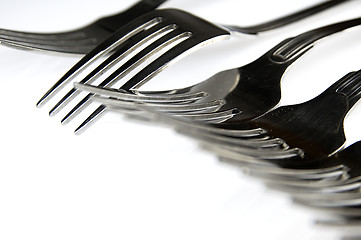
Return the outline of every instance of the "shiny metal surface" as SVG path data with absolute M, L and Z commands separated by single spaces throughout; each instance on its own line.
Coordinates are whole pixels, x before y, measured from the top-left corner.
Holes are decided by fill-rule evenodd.
M 152 92 L 126 91 L 122 88 L 119 90 L 106 88 L 102 85 L 97 86 L 85 85 L 84 82 L 75 83 L 76 87 L 93 93 L 86 97 L 96 94 L 104 97 L 96 100 L 101 102 L 106 106 L 114 108 L 138 108 L 137 104 L 128 101 L 134 101 L 147 104 L 147 106 L 156 108 L 157 110 L 171 113 L 176 116 L 186 117 L 196 121 L 200 121 L 210 123 L 220 123 L 230 119 L 237 121 L 244 121 L 253 119 L 265 113 L 275 107 L 279 102 L 281 98 L 281 81 L 284 74 L 291 65 L 299 58 L 314 46 L 317 41 L 323 38 L 341 31 L 357 26 L 361 24 L 361 18 L 327 26 L 304 33 L 292 38 L 286 39 L 268 51 L 256 60 L 244 66 L 220 72 L 208 79 L 188 88 L 167 90 L 163 93 L 157 92 Z M 194 99 L 193 96 L 199 96 Z
M 168 9 L 156 10 L 137 19 L 119 31 L 88 54 L 59 80 L 39 101 L 37 105 L 41 106 L 65 84 L 73 78 L 78 71 L 83 71 L 87 64 L 96 59 L 103 53 L 108 53 L 116 49 L 120 50 L 114 53 L 86 76 L 81 82 L 84 83 L 90 83 L 96 80 L 98 75 L 102 74 L 135 50 L 138 50 L 141 45 L 149 40 L 153 40 L 132 58 L 117 69 L 107 78 L 100 83 L 100 86 L 111 86 L 128 75 L 130 71 L 137 67 L 162 50 L 170 47 L 171 49 L 163 54 L 158 58 L 128 80 L 121 88 L 126 90 L 138 88 L 164 69 L 172 62 L 188 51 L 193 51 L 205 44 L 227 36 L 233 31 L 244 33 L 246 28 L 241 28 L 237 29 L 233 26 L 227 29 L 220 28 L 213 24 L 184 12 Z M 329 1 L 325 3 L 283 18 L 280 18 L 270 22 L 269 27 L 264 26 L 268 24 L 260 24 L 260 31 L 270 29 L 284 25 L 303 18 L 343 2 L 345 1 Z M 82 100 L 62 119 L 62 123 L 67 123 L 76 116 L 78 112 L 85 108 L 89 104 L 90 94 Z M 79 133 L 85 130 L 87 126 L 105 112 L 106 106 L 99 106 L 74 132 Z M 77 93 L 77 89 L 71 89 L 54 107 L 50 112 L 50 115 L 54 115 L 62 109 Z M 252 26 L 253 31 L 257 32 L 257 26 Z M 211 118 L 220 118 L 212 115 Z
M 175 91 L 163 90 L 172 88 L 156 87 L 152 90 L 120 91 L 107 87 L 101 96 L 94 95 L 91 99 L 112 105 L 108 109 L 126 112 L 122 116 L 110 111 L 101 122 L 83 135 L 76 136 L 43 116 L 41 110 L 35 111 L 34 104 L 41 93 L 41 88 L 46 88 L 53 77 L 61 73 L 79 59 L 49 56 L 5 48 L 0 48 L 1 55 L 2 77 L 1 99 L 3 116 L 0 120 L 0 130 L 3 140 L 0 155 L 0 222 L 3 227 L 0 232 L 1 239 L 86 239 L 175 239 L 276 239 L 308 240 L 317 239 L 356 239 L 359 235 L 359 193 L 358 152 L 350 143 L 360 137 L 357 105 L 348 115 L 345 121 L 346 148 L 313 163 L 276 165 L 278 158 L 293 155 L 292 146 L 280 137 L 269 136 L 269 130 L 258 128 L 242 130 L 216 128 L 208 124 L 199 125 L 195 118 L 184 118 L 184 111 L 196 111 L 202 117 L 219 108 L 223 101 L 212 101 L 194 104 L 207 96 L 206 92 L 187 94 L 182 87 Z M 317 95 L 346 73 L 359 68 L 359 31 L 355 29 L 345 34 L 337 34 L 313 48 L 283 74 L 281 106 L 297 105 Z M 186 86 L 185 81 L 207 79 L 224 66 L 223 61 L 229 61 L 231 68 L 252 61 L 280 41 L 269 37 L 282 35 L 282 30 L 273 33 L 250 38 L 243 42 L 250 50 L 242 51 L 241 61 L 231 58 L 231 52 L 238 56 L 238 44 L 226 42 L 214 56 L 207 50 L 194 58 L 186 59 L 170 70 L 170 74 L 156 76 L 166 83 L 171 79 Z M 201 65 L 209 59 L 216 59 L 215 64 L 203 70 Z M 321 229 L 312 222 L 321 217 L 326 220 Z M 333 11 L 332 20 L 337 14 L 351 16 L 346 7 L 341 12 Z M 151 124 L 145 124 L 134 121 L 137 117 L 151 119 Z M 108 98 L 107 91 L 116 92 L 122 100 Z M 161 127 L 162 122 L 171 124 L 178 132 Z M 213 151 L 230 158 L 221 158 L 219 163 Z M 294 95 L 294 102 L 286 103 L 288 94 Z M 213 1 L 220 8 L 225 2 Z M 195 145 L 198 141 L 204 148 L 200 150 Z M 296 154 L 291 160 L 303 160 Z M 239 111 L 231 111 L 229 116 L 239 114 Z M 200 71 L 205 73 L 201 78 L 196 75 Z M 85 97 L 87 92 L 81 92 L 78 97 Z M 332 222 L 333 218 L 341 218 L 339 222 Z M 348 6 L 358 7 L 355 1 Z M 282 39 L 291 36 L 284 32 Z M 232 88 L 232 77 L 227 88 Z M 286 86 L 295 86 L 293 92 Z M 350 125 L 350 118 L 357 121 Z M 236 6 L 242 6 L 243 2 L 237 2 Z M 177 133 L 187 134 L 185 138 Z M 296 29 L 289 26 L 288 31 Z M 265 149 L 261 153 L 257 148 Z M 269 12 L 270 6 L 263 13 Z M 238 144 L 244 147 L 235 148 Z

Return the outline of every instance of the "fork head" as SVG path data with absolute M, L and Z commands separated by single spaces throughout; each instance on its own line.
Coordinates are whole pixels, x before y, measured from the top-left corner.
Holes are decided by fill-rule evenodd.
M 64 53 L 79 54 L 85 54 L 89 52 L 121 27 L 125 25 L 137 17 L 153 10 L 167 0 L 143 0 L 135 4 L 123 12 L 107 17 L 102 18 L 84 27 L 71 31 L 55 33 L 35 33 L 15 31 L 3 29 L 0 29 L 0 43 L 7 46 L 25 49 L 48 51 Z
M 38 103 L 38 107 L 42 105 L 79 73 L 86 70 L 91 72 L 79 82 L 86 83 L 93 82 L 106 72 L 109 76 L 104 79 L 98 79 L 100 86 L 112 86 L 121 79 L 132 73 L 136 72 L 121 88 L 127 90 L 131 88 L 136 88 L 148 81 L 171 63 L 188 52 L 218 39 L 223 39 L 231 34 L 228 31 L 204 20 L 185 12 L 174 9 L 163 9 L 150 12 L 135 20 L 121 29 L 111 37 L 99 45 L 92 51 L 83 58 L 58 81 L 43 97 Z M 78 90 L 72 89 L 55 107 L 51 112 L 55 112 L 68 103 Z M 90 63 L 106 55 L 110 56 L 99 65 L 91 70 Z M 136 73 L 137 67 L 152 57 L 157 58 Z M 119 68 L 115 65 L 122 60 L 126 61 Z M 91 100 L 88 96 L 84 102 Z M 77 107 L 74 112 L 78 111 Z

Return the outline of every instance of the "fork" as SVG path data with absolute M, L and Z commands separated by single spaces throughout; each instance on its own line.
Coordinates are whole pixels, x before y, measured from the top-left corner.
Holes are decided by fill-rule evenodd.
M 296 187 L 288 182 L 283 182 L 271 183 L 272 188 L 286 192 L 290 194 L 299 202 L 307 203 L 310 205 L 316 205 L 320 206 L 342 204 L 358 201 L 361 199 L 360 188 L 361 190 L 361 170 L 359 161 L 361 150 L 361 141 L 355 143 L 327 158 L 317 161 L 313 163 L 314 167 L 329 167 L 336 166 L 334 167 L 342 166 L 345 170 L 345 177 L 341 179 L 336 179 L 335 181 L 325 182 L 318 184 L 306 184 L 301 187 Z M 306 166 L 307 169 L 310 166 Z
M 281 98 L 281 89 L 280 82 L 284 73 L 293 63 L 314 46 L 315 42 L 327 36 L 361 24 L 361 18 L 351 20 L 330 25 L 306 32 L 295 37 L 289 38 L 283 41 L 268 51 L 256 60 L 244 66 L 220 72 L 208 79 L 195 85 L 186 88 L 169 90 L 160 92 L 144 92 L 135 90 L 129 91 L 124 90 L 130 88 L 129 83 L 124 84 L 121 89 L 117 89 L 106 87 L 107 83 L 96 86 L 91 85 L 82 81 L 73 85 L 77 88 L 91 93 L 86 98 L 94 95 L 92 98 L 109 108 L 115 109 L 124 108 L 128 110 L 139 111 L 139 104 L 142 103 L 161 111 L 169 113 L 176 116 L 185 117 L 197 121 L 209 123 L 220 123 L 230 119 L 233 121 L 244 121 L 252 119 L 265 113 L 277 105 Z
M 301 179 L 297 182 L 289 183 L 287 178 L 283 179 L 286 186 L 302 198 L 294 198 L 296 202 L 309 206 L 320 207 L 324 210 L 348 216 L 359 216 L 361 212 L 360 205 L 361 201 L 358 163 L 356 158 L 359 153 L 360 142 L 340 151 L 345 142 L 345 136 L 343 130 L 343 121 L 348 113 L 361 97 L 361 70 L 347 74 L 314 99 L 300 104 L 279 107 L 255 119 L 245 122 L 244 121 L 206 125 L 192 120 L 155 111 L 145 105 L 141 109 L 158 115 L 158 120 L 171 124 L 179 131 L 200 141 L 206 149 L 221 157 L 247 163 L 253 166 L 264 166 L 269 169 L 283 168 L 296 172 L 301 169 Z M 333 166 L 336 170 L 343 168 L 348 174 L 341 178 L 331 178 L 324 182 L 313 182 L 309 185 L 302 177 L 303 170 L 310 170 L 321 169 L 321 174 L 324 169 L 330 170 Z M 277 184 L 283 183 L 280 180 Z M 283 186 L 280 190 L 284 190 Z
M 261 178 L 271 187 L 278 190 L 289 193 L 297 199 L 301 199 L 304 201 L 311 201 L 313 204 L 316 200 L 323 201 L 353 199 L 361 197 L 359 190 L 361 187 L 361 175 L 359 162 L 361 147 L 361 141 L 353 144 L 331 156 L 323 159 L 316 159 L 312 162 L 307 164 L 301 165 L 296 168 L 280 168 L 263 167 L 256 165 L 246 165 L 251 176 Z M 243 166 L 242 161 L 222 159 L 226 163 Z
M 39 101 L 37 106 L 42 106 L 64 86 L 81 72 L 88 68 L 89 64 L 115 49 L 118 49 L 113 54 L 88 74 L 82 81 L 84 83 L 90 83 L 94 81 L 101 75 L 122 60 L 132 52 L 135 55 L 116 70 L 100 84 L 103 86 L 111 86 L 121 79 L 128 75 L 130 72 L 160 51 L 164 50 L 156 60 L 152 62 L 141 70 L 124 85 L 122 89 L 138 88 L 145 83 L 180 57 L 212 41 L 228 37 L 232 31 L 251 33 L 255 33 L 284 25 L 307 16 L 322 9 L 323 10 L 344 1 L 329 1 L 325 3 L 284 18 L 277 19 L 268 23 L 248 28 L 244 28 L 232 26 L 226 26 L 220 27 L 196 17 L 188 13 L 173 9 L 156 10 L 145 15 L 133 21 L 101 44 L 82 59 L 61 78 Z M 50 112 L 51 116 L 56 114 L 76 96 L 80 92 L 73 88 L 54 106 Z M 86 97 L 81 101 L 63 118 L 62 123 L 66 123 L 75 117 L 78 112 L 89 104 L 90 97 Z M 87 125 L 104 112 L 105 107 L 101 106 L 75 131 L 79 134 Z M 150 45 L 144 46 L 145 41 Z M 154 41 L 149 43 L 150 38 Z M 140 52 L 134 53 L 135 49 Z M 170 48 L 169 52 L 166 47 Z
M 0 43 L 6 46 L 19 48 L 22 49 L 26 49 L 46 51 L 76 54 L 85 54 L 89 52 L 112 34 L 118 29 L 137 17 L 155 9 L 167 0 L 141 0 L 126 10 L 115 15 L 102 18 L 84 27 L 72 31 L 55 33 L 35 33 L 15 31 L 4 29 L 0 29 Z
M 143 110 L 152 112 L 158 116 L 158 120 L 169 123 L 182 133 L 200 140 L 205 148 L 215 153 L 219 156 L 249 163 L 263 164 L 296 169 L 307 164 L 314 164 L 315 160 L 324 159 L 332 155 L 342 148 L 346 140 L 343 130 L 343 124 L 344 118 L 361 96 L 361 70 L 349 73 L 335 83 L 317 97 L 304 103 L 279 107 L 257 118 L 247 121 L 228 121 L 217 124 L 206 124 L 159 112 L 144 105 Z
M 360 191 L 361 187 L 360 159 L 361 149 L 361 141 L 358 141 L 333 155 L 315 162 L 314 166 L 332 166 L 343 165 L 347 174 L 346 178 L 333 180 L 325 179 L 325 181 L 315 182 L 295 185 L 287 179 L 281 180 L 275 183 L 267 184 L 271 188 L 290 194 L 294 202 L 309 207 L 326 212 L 343 216 L 357 218 L 361 217 L 361 195 Z M 353 224 L 353 221 L 347 221 L 346 223 Z M 302 183 L 302 179 L 300 179 L 298 183 Z

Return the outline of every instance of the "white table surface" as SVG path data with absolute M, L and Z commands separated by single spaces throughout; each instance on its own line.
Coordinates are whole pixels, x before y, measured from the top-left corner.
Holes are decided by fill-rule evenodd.
M 67 126 L 61 126 L 59 122 L 63 114 L 53 118 L 47 117 L 53 101 L 39 110 L 35 105 L 44 92 L 69 68 L 79 60 L 79 56 L 68 56 L 16 50 L 0 46 L 0 101 L 1 107 L 0 130 L 1 137 L 0 152 L 0 239 L 5 240 L 70 240 L 121 239 L 134 240 L 155 239 L 159 240 L 242 239 L 338 239 L 339 234 L 332 230 L 314 226 L 313 221 L 318 214 L 291 203 L 287 196 L 267 189 L 262 183 L 241 173 L 238 169 L 222 164 L 212 155 L 200 149 L 195 142 L 164 127 L 143 124 L 114 113 L 107 114 L 82 135 L 76 136 L 72 132 L 87 115 L 83 114 Z M 145 88 L 154 89 L 184 86 L 203 80 L 221 70 L 242 65 L 254 59 L 284 38 L 327 23 L 358 16 L 361 11 L 361 1 L 355 0 L 343 6 L 299 23 L 277 30 L 255 36 L 247 36 L 217 43 L 188 56 L 162 73 Z M 361 28 L 356 28 L 351 31 L 333 36 L 320 43 L 287 71 L 282 82 L 282 105 L 305 101 L 315 96 L 348 72 L 360 69 L 361 43 Z M 66 0 L 55 2 L 41 0 L 23 1 L 1 1 L 0 16 L 0 28 L 45 32 L 72 29 L 105 15 L 122 10 L 131 4 L 132 0 L 76 1 Z M 180 7 L 212 21 L 245 25 L 259 22 L 319 1 L 311 0 L 294 1 L 278 0 L 271 1 L 207 0 L 191 1 L 171 0 L 164 7 Z M 359 140 L 361 135 L 361 110 L 359 104 L 346 121 L 347 145 Z

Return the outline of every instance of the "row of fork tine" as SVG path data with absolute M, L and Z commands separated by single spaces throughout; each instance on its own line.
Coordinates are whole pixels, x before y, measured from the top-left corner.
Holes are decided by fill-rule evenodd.
M 70 82 L 79 78 L 83 72 L 87 72 L 84 77 L 73 86 L 50 111 L 51 116 L 56 115 L 81 93 L 87 93 L 62 120 L 63 125 L 70 121 L 94 100 L 102 104 L 76 129 L 76 134 L 84 131 L 89 124 L 108 109 L 123 109 L 135 114 L 141 112 L 172 126 L 179 132 L 199 141 L 202 147 L 217 155 L 222 162 L 249 169 L 252 176 L 263 179 L 270 187 L 290 194 L 297 203 L 324 210 L 340 217 L 342 221 L 329 221 L 327 225 L 355 224 L 357 218 L 361 217 L 361 175 L 360 168 L 355 162 L 361 157 L 361 141 L 343 149 L 345 138 L 343 131 L 343 121 L 347 114 L 361 97 L 361 70 L 347 74 L 314 100 L 301 104 L 277 108 L 264 114 L 245 121 L 236 120 L 243 110 L 236 107 L 219 111 L 228 102 L 223 99 L 203 100 L 210 96 L 207 91 L 198 90 L 194 92 L 190 91 L 191 87 L 166 91 L 142 92 L 137 89 L 147 82 L 181 56 L 211 41 L 227 38 L 231 35 L 229 29 L 222 28 L 182 11 L 166 9 L 153 11 L 131 22 L 92 50 L 64 75 L 37 103 L 40 108 Z M 276 59 L 276 53 L 270 59 L 278 64 L 286 61 L 285 70 L 297 58 L 313 47 L 313 42 L 319 39 L 315 37 L 311 42 L 301 42 L 307 46 L 303 49 L 296 44 L 292 50 L 296 52 L 297 57 L 292 55 L 292 59 Z M 357 19 L 347 28 L 361 24 L 361 20 Z M 123 80 L 119 89 L 113 87 Z M 138 72 L 131 74 L 136 68 Z

